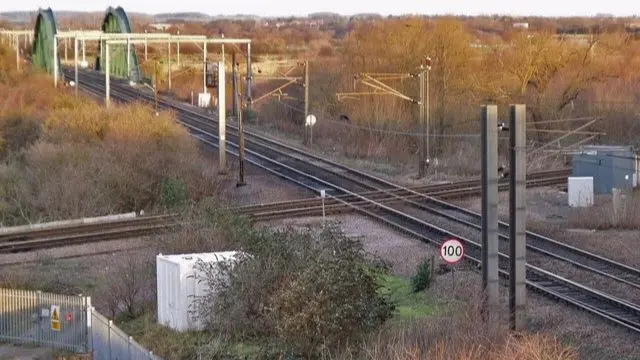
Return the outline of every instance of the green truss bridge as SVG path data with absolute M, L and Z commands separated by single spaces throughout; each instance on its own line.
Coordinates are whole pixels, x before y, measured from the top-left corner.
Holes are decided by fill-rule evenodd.
M 51 8 L 38 10 L 35 26 L 32 47 L 32 65 L 53 75 L 55 71 L 53 58 L 54 48 L 54 41 L 57 30 L 55 17 Z M 142 76 L 134 45 L 130 43 L 131 49 L 128 62 L 126 45 L 109 45 L 110 55 L 109 64 L 111 76 L 129 79 L 136 82 L 140 81 Z M 122 7 L 110 7 L 106 10 L 100 31 L 106 33 L 132 33 L 130 22 L 126 13 Z M 102 72 L 105 70 L 101 60 L 105 58 L 103 40 L 98 43 L 99 54 L 96 58 L 95 69 Z M 58 77 L 62 78 L 60 57 L 57 53 L 55 59 L 58 63 Z

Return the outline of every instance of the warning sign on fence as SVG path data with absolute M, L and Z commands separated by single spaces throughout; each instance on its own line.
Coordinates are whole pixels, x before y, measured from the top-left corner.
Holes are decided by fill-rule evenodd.
M 60 331 L 60 309 L 58 305 L 51 305 L 51 312 L 50 310 L 51 318 L 51 330 L 56 331 Z

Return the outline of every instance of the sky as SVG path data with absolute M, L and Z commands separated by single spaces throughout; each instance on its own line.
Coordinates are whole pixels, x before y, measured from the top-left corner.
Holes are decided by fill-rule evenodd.
M 114 2 L 99 0 L 27 0 L 15 1 L 5 0 L 0 7 L 0 11 L 14 11 L 35 10 L 39 7 L 50 7 L 54 10 L 103 11 L 109 6 L 122 6 L 127 12 L 142 12 L 151 14 L 169 12 L 200 12 L 211 15 L 221 15 L 248 14 L 266 16 L 306 15 L 310 13 L 327 11 L 347 15 L 359 13 L 378 13 L 384 15 L 418 14 L 435 15 L 449 14 L 466 15 L 496 14 L 518 16 L 532 15 L 545 16 L 590 16 L 604 13 L 616 16 L 630 16 L 640 12 L 635 2 L 630 0 L 612 0 L 606 1 L 598 0 L 570 1 L 546 0 L 482 0 L 478 1 L 468 0 L 442 0 L 438 1 L 414 0 L 240 0 L 215 1 L 209 0 L 121 0 Z

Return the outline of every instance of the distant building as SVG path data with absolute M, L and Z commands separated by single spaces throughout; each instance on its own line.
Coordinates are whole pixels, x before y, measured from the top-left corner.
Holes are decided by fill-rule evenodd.
M 523 29 L 529 29 L 529 24 L 525 22 L 521 22 L 519 23 L 515 23 L 511 26 L 514 28 Z
M 162 31 L 166 30 L 171 27 L 172 27 L 172 24 L 164 23 L 152 23 L 154 24 L 149 24 L 149 27 L 158 30 L 162 30 Z

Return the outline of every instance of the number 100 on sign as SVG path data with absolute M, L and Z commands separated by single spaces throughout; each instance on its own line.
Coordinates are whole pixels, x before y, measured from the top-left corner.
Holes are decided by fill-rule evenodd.
M 461 260 L 464 255 L 464 251 L 463 244 L 458 240 L 453 239 L 449 239 L 442 244 L 440 250 L 440 254 L 442 258 L 446 263 L 450 264 L 454 264 Z

